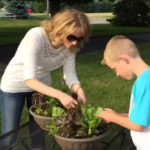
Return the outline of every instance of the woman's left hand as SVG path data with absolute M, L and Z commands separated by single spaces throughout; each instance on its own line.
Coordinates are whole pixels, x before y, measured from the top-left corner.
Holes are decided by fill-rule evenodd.
M 87 100 L 85 96 L 84 92 L 82 88 L 79 88 L 76 94 L 77 94 L 77 99 L 81 101 L 82 101 L 83 104 L 86 104 Z

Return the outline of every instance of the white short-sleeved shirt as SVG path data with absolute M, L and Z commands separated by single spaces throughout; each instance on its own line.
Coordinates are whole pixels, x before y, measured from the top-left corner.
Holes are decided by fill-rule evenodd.
M 133 122 L 135 123 L 146 127 L 143 132 L 131 131 L 131 133 L 132 139 L 138 150 L 150 150 L 150 79 L 150 69 L 148 69 L 142 73 L 137 79 L 134 84 L 132 89 L 132 93 L 130 105 L 129 119 Z
M 62 66 L 63 66 L 64 80 L 65 78 L 66 83 L 69 87 L 70 88 L 72 84 L 77 83 L 79 83 L 79 81 L 76 74 L 75 63 L 75 54 L 74 54 L 68 49 L 67 49 L 63 46 L 57 49 L 53 48 L 49 41 L 49 40 L 46 34 L 43 29 L 44 28 L 38 27 L 36 27 L 29 30 L 21 42 L 14 56 L 11 60 L 6 68 L 1 81 L 1 90 L 5 91 L 6 92 L 26 92 L 33 91 L 33 89 L 31 89 L 25 85 L 25 80 L 32 79 L 34 78 L 39 80 L 48 85 L 50 85 L 51 84 L 50 73 L 52 71 Z

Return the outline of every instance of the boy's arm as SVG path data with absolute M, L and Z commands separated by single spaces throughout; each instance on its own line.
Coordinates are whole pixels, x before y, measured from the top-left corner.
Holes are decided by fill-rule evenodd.
M 141 131 L 146 127 L 136 124 L 129 120 L 128 114 L 122 113 L 124 114 L 118 113 L 116 112 L 111 109 L 105 108 L 107 109 L 105 109 L 100 113 L 96 116 L 103 118 L 102 119 L 108 123 L 112 123 L 111 122 L 119 125 L 131 130 L 137 131 Z

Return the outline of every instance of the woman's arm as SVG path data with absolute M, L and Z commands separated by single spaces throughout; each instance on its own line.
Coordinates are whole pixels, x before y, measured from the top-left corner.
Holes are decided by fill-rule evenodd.
M 74 93 L 78 96 L 76 97 L 84 103 L 82 104 L 86 104 L 87 101 L 85 96 L 84 91 L 80 84 L 78 83 L 76 83 L 72 85 L 71 88 L 71 89 L 73 92 Z
M 85 104 L 87 100 L 86 99 L 83 88 L 81 87 L 80 82 L 78 79 L 76 72 L 75 61 L 75 55 L 73 55 L 69 57 L 66 61 L 63 67 L 64 77 L 65 80 L 67 85 L 68 85 L 68 86 L 72 91 L 74 93 L 78 96 L 76 97 L 84 103 L 82 104 Z
M 25 81 L 26 85 L 31 88 L 45 95 L 56 98 L 56 99 L 60 100 L 61 103 L 67 108 L 71 106 L 73 108 L 77 105 L 77 101 L 76 101 L 69 95 L 57 89 L 53 88 L 49 86 L 48 86 L 40 81 L 36 79 L 29 79 Z
M 118 113 L 116 112 L 111 109 L 104 109 L 101 113 L 96 116 L 103 118 L 102 119 L 108 123 L 112 123 L 111 122 L 119 125 L 131 130 L 137 131 L 141 131 L 146 127 L 137 124 L 129 120 L 128 114 L 122 113 L 124 114 Z

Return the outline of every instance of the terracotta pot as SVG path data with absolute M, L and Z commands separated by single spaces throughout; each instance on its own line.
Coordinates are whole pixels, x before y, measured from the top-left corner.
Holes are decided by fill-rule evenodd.
M 29 108 L 29 112 L 33 117 L 36 123 L 43 129 L 47 131 L 49 130 L 46 128 L 46 124 L 47 126 L 50 120 L 50 117 L 46 116 L 44 116 L 38 115 L 33 112 L 34 105 Z
M 63 150 L 92 150 L 96 149 L 96 147 L 100 144 L 102 139 L 106 136 L 107 132 L 106 130 L 106 132 L 98 136 L 86 138 L 67 138 L 56 135 L 55 134 L 55 138 L 57 142 Z

